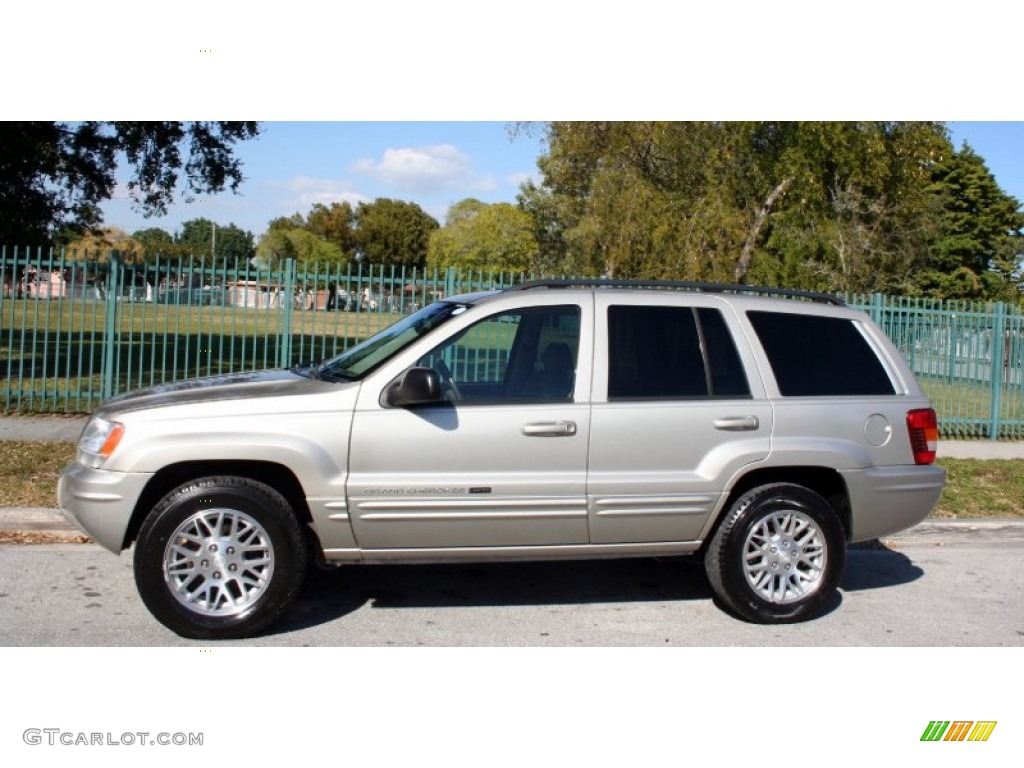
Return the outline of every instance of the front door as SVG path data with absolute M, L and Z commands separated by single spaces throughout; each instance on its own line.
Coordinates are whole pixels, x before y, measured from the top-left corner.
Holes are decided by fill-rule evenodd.
M 581 338 L 589 338 L 590 312 L 584 312 L 585 296 L 578 304 L 530 307 L 494 313 L 462 328 L 415 362 L 438 371 L 446 393 L 444 403 L 410 409 L 383 406 L 374 398 L 364 398 L 354 417 L 348 487 L 349 511 L 359 546 L 365 550 L 455 549 L 583 544 L 587 542 L 586 473 L 589 438 L 589 366 L 580 366 Z

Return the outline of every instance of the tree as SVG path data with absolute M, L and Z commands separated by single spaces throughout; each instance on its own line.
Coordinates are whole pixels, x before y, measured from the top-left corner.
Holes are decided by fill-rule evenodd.
M 529 216 L 538 251 L 534 261 L 534 271 L 549 274 L 568 273 L 574 270 L 570 268 L 566 233 L 569 217 L 562 212 L 559 198 L 530 181 L 524 184 L 517 195 L 517 204 L 520 210 Z
M 318 237 L 339 247 L 341 252 L 349 256 L 354 256 L 356 245 L 356 214 L 348 202 L 332 202 L 329 207 L 317 202 L 307 216 L 305 220 L 305 228 Z
M 941 207 L 941 234 L 935 239 L 927 268 L 921 277 L 924 292 L 948 298 L 1016 298 L 1024 247 L 1024 215 L 1017 200 L 1002 190 L 980 156 L 965 143 L 960 150 L 953 153 L 934 168 L 932 189 Z
M 507 203 L 488 205 L 474 199 L 466 199 L 449 207 L 446 225 L 431 232 L 427 263 L 430 267 L 503 272 L 527 272 L 535 266 L 539 251 L 529 214 Z
M 355 240 L 357 249 L 369 263 L 402 265 L 422 267 L 426 261 L 431 232 L 439 227 L 438 222 L 414 203 L 381 198 L 369 203 L 360 203 L 356 211 L 357 225 Z
M 254 239 L 252 233 L 241 229 L 232 224 L 225 226 L 217 225 L 214 231 L 214 222 L 204 218 L 184 222 L 175 242 L 183 246 L 188 254 L 198 257 L 211 255 L 218 259 L 226 259 L 230 262 L 245 262 L 254 255 Z
M 126 186 L 137 208 L 147 216 L 166 213 L 167 207 L 180 191 L 186 200 L 228 189 L 236 192 L 243 179 L 240 160 L 233 155 L 235 143 L 253 138 L 260 132 L 255 122 L 104 122 L 90 121 L 79 123 L 53 122 L 0 122 L 0 242 L 31 245 L 51 242 L 57 230 L 65 226 L 82 233 L 103 223 L 99 204 L 113 195 L 119 159 L 123 157 L 132 171 Z
M 535 220 L 542 262 L 559 258 L 571 271 L 622 277 L 665 277 L 746 281 L 802 287 L 820 287 L 837 275 L 845 275 L 852 290 L 863 276 L 880 288 L 905 284 L 909 265 L 919 265 L 927 256 L 927 241 L 936 218 L 934 201 L 928 190 L 932 169 L 953 151 L 943 125 L 936 123 L 856 122 L 556 122 L 548 125 L 548 152 L 537 161 L 544 175 L 543 186 L 526 188 L 519 202 L 544 218 Z M 858 249 L 849 248 L 852 231 L 857 230 Z M 851 259 L 865 259 L 854 268 Z
M 290 216 L 283 216 L 272 219 L 268 224 L 268 231 L 279 229 L 289 229 L 306 228 L 306 223 L 305 218 L 300 213 L 296 212 Z
M 272 270 L 278 270 L 283 260 L 296 258 L 297 252 L 290 234 L 301 230 L 295 229 L 287 229 L 281 226 L 272 226 L 260 238 L 257 244 L 255 257 L 252 263 L 261 269 Z
M 147 228 L 133 233 L 132 238 L 141 244 L 144 258 L 150 262 L 157 258 L 178 255 L 179 249 L 170 233 L 161 228 Z
M 67 244 L 63 250 L 68 260 L 92 260 L 102 262 L 107 262 L 111 251 L 117 251 L 124 263 L 141 263 L 144 259 L 144 245 L 122 229 L 111 227 L 106 227 L 100 230 L 94 230 Z
M 261 238 L 256 248 L 257 264 L 264 268 L 279 269 L 284 259 L 295 259 L 299 269 L 322 268 L 333 270 L 347 263 L 347 259 L 338 245 L 324 240 L 308 230 L 300 228 L 287 229 L 279 227 L 268 230 Z

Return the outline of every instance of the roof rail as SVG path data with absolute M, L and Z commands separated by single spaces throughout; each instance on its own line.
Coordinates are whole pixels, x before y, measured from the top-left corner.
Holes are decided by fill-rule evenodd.
M 549 288 L 629 288 L 679 290 L 714 293 L 743 293 L 804 299 L 814 302 L 841 306 L 845 306 L 845 301 L 835 295 L 819 292 L 739 284 L 646 280 L 594 279 L 542 279 L 525 282 L 505 289 L 507 291 L 518 291 Z

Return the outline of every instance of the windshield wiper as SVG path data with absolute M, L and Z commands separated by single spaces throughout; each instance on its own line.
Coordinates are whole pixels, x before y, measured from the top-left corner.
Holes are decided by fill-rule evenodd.
M 322 359 L 316 362 L 302 362 L 292 366 L 288 370 L 297 375 L 315 380 L 320 379 L 326 359 Z
M 326 361 L 323 361 L 311 370 L 312 378 L 333 383 L 355 380 L 352 378 L 332 369 L 326 365 Z

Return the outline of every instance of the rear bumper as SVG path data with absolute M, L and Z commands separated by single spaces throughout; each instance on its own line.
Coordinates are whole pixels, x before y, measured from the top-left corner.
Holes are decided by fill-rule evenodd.
M 945 483 L 945 469 L 932 465 L 919 466 L 873 467 L 867 469 L 841 471 L 850 494 L 851 507 L 854 511 L 852 522 L 851 543 L 873 539 L 912 527 L 926 518 L 938 502 Z
M 124 473 L 93 469 L 76 463 L 67 466 L 63 471 L 58 486 L 58 500 L 61 511 L 68 519 L 102 546 L 112 552 L 119 553 L 123 549 L 126 534 L 136 502 L 152 475 L 148 473 Z

